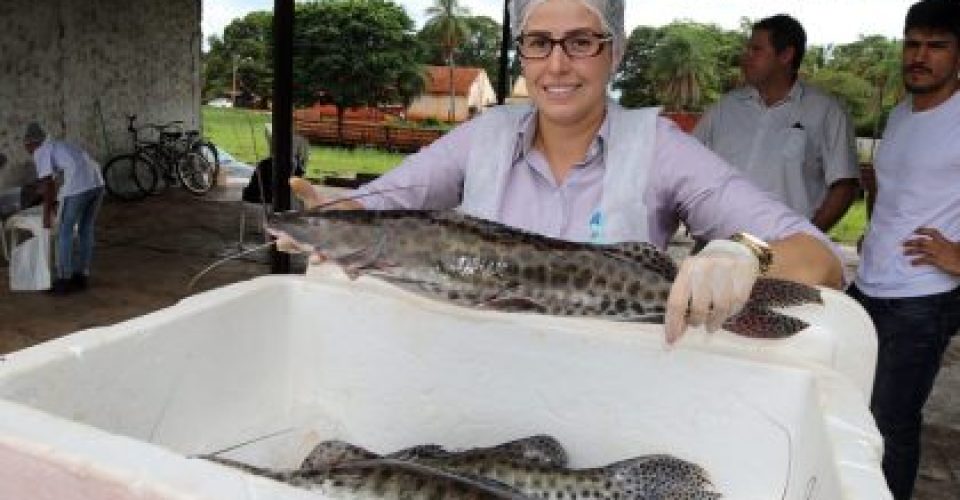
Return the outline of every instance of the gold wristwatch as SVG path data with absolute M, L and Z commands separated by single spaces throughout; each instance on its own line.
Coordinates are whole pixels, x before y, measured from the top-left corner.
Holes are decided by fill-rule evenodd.
M 748 248 L 757 258 L 759 263 L 759 271 L 760 275 L 766 275 L 773 262 L 773 252 L 770 246 L 764 240 L 745 232 L 739 232 L 734 234 L 728 239 L 741 244 Z

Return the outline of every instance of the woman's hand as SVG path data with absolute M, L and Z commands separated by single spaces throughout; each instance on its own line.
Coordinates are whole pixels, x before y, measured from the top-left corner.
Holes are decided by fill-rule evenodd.
M 960 241 L 951 243 L 938 229 L 922 227 L 913 232 L 920 237 L 908 240 L 904 244 L 904 254 L 911 258 L 911 264 L 915 266 L 931 265 L 953 275 L 960 275 Z
M 304 209 L 310 209 L 324 204 L 328 201 L 312 183 L 300 177 L 291 177 L 289 180 L 292 194 L 298 198 L 304 205 Z
M 299 177 L 291 177 L 289 181 L 292 194 L 298 198 L 304 205 L 304 209 L 307 210 L 318 207 L 325 209 L 352 210 L 361 210 L 365 208 L 361 203 L 353 199 L 347 198 L 337 200 L 336 198 L 332 199 L 324 196 L 318 188 L 308 181 Z
M 668 344 L 673 344 L 681 337 L 688 325 L 695 327 L 705 325 L 708 331 L 713 332 L 720 328 L 726 319 L 740 311 L 748 300 L 755 281 L 759 276 L 759 259 L 752 251 L 742 244 L 726 240 L 713 240 L 707 244 L 701 252 L 684 260 L 681 264 L 677 277 L 672 286 L 668 300 L 665 320 L 666 340 Z

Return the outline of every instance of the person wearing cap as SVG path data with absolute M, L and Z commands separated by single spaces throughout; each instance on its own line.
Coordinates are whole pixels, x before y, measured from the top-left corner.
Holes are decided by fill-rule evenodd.
M 693 131 L 694 136 L 740 171 L 763 190 L 771 194 L 808 219 L 822 231 L 828 231 L 846 213 L 857 194 L 859 174 L 854 131 L 849 115 L 837 99 L 799 78 L 799 69 L 805 52 L 806 36 L 802 25 L 791 16 L 780 14 L 763 19 L 752 25 L 752 33 L 741 56 L 740 65 L 746 85 L 727 94 L 704 114 Z
M 64 141 L 48 137 L 41 126 L 36 122 L 28 124 L 24 137 L 24 145 L 33 158 L 43 195 L 43 226 L 51 229 L 57 209 L 56 274 L 51 290 L 55 295 L 83 289 L 87 287 L 94 244 L 94 234 L 95 222 L 104 193 L 104 184 L 99 164 L 82 148 Z M 76 230 L 77 251 L 74 255 L 74 234 Z
M 459 209 L 469 214 L 559 239 L 601 243 L 644 241 L 663 249 L 682 219 L 699 236 L 712 240 L 699 255 L 684 260 L 671 290 L 665 316 L 666 341 L 673 344 L 689 325 L 715 330 L 744 305 L 755 280 L 762 273 L 812 284 L 841 285 L 841 262 L 827 238 L 810 223 L 752 185 L 725 162 L 659 114 L 659 109 L 627 110 L 607 98 L 607 87 L 625 51 L 624 8 L 623 0 L 516 0 L 511 3 L 514 36 L 533 105 L 503 106 L 487 111 L 453 130 L 382 177 L 360 188 L 358 198 L 338 204 L 342 209 Z M 302 179 L 293 179 L 290 186 L 309 208 L 324 201 L 318 190 Z
M 902 49 L 902 78 L 908 96 L 891 111 L 875 160 L 877 194 L 863 244 L 858 274 L 848 293 L 862 304 L 877 327 L 878 355 L 870 407 L 884 440 L 883 471 L 895 499 L 907 500 L 911 497 L 920 463 L 923 408 L 932 390 L 947 348 L 960 327 L 960 143 L 960 5 L 956 0 L 925 0 L 915 3 L 907 12 Z

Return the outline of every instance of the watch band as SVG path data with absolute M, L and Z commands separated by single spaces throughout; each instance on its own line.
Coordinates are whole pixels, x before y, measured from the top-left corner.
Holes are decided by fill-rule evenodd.
M 760 275 L 765 275 L 769 270 L 773 262 L 773 252 L 769 245 L 764 240 L 745 232 L 739 232 L 732 235 L 729 239 L 745 246 L 757 257 L 759 265 L 759 271 Z

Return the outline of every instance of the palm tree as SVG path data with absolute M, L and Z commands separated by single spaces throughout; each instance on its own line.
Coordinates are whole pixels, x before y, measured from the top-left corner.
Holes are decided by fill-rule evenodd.
M 682 29 L 674 29 L 667 32 L 660 47 L 654 52 L 651 67 L 652 74 L 662 98 L 668 110 L 682 110 L 697 109 L 703 99 L 704 90 L 710 86 L 715 77 L 713 64 L 703 48 L 703 44 L 696 40 L 694 35 Z
M 429 18 L 424 28 L 436 30 L 439 34 L 441 42 L 441 51 L 449 69 L 450 93 L 449 121 L 454 121 L 455 115 L 454 59 L 454 51 L 462 41 L 469 36 L 469 29 L 464 18 L 470 15 L 469 9 L 460 5 L 458 0 L 434 0 L 434 5 L 427 8 L 426 13 Z

